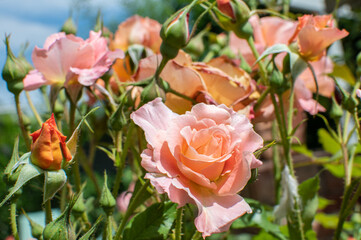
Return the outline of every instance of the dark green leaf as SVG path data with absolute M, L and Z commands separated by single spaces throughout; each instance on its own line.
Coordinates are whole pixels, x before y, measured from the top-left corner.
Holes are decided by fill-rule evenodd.
M 130 222 L 127 227 L 124 231 L 124 240 L 151 240 L 166 239 L 169 233 L 174 221 L 176 217 L 176 208 L 177 204 L 170 202 L 165 203 L 156 203 L 149 207 L 144 211 L 135 216 Z
M 25 184 L 32 179 L 39 175 L 43 173 L 43 170 L 32 164 L 28 163 L 29 164 L 24 164 L 24 165 L 21 170 L 18 178 L 16 182 L 14 188 L 13 186 L 8 194 L 0 204 L 0 208 L 7 200 L 9 200 L 12 195 L 17 191 Z

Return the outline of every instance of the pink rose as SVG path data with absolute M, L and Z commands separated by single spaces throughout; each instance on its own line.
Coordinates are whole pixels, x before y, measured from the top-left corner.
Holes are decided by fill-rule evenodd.
M 198 215 L 195 220 L 195 227 L 202 233 L 204 238 L 214 233 L 226 231 L 234 220 L 246 213 L 252 212 L 251 208 L 238 193 L 247 183 L 250 177 L 252 168 L 258 167 L 263 163 L 256 159 L 253 152 L 262 147 L 263 141 L 261 137 L 255 133 L 250 122 L 246 116 L 235 112 L 224 105 L 208 105 L 201 103 L 194 106 L 192 110 L 182 115 L 178 115 L 169 109 L 157 98 L 131 114 L 132 120 L 144 130 L 148 146 L 141 155 L 142 159 L 142 165 L 148 172 L 145 177 L 150 180 L 159 193 L 167 193 L 171 201 L 178 203 L 180 207 L 188 203 L 195 204 L 198 208 Z
M 65 86 L 69 90 L 74 91 L 74 87 L 79 85 L 90 86 L 101 76 L 108 71 L 115 58 L 123 57 L 124 53 L 120 50 L 113 52 L 109 51 L 107 45 L 107 40 L 101 36 L 101 32 L 98 33 L 91 31 L 88 39 L 84 40 L 73 35 L 67 35 L 63 32 L 51 35 L 46 40 L 43 48 L 35 47 L 32 54 L 32 58 L 35 68 L 24 78 L 24 89 L 29 91 L 36 89 L 43 85 L 56 85 Z

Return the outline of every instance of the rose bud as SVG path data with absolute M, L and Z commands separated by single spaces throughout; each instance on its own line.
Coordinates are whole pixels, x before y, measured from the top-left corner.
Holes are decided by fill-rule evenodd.
M 10 36 L 6 36 L 5 39 L 6 48 L 7 52 L 7 56 L 5 64 L 3 69 L 2 74 L 3 79 L 7 82 L 7 87 L 9 91 L 16 95 L 20 93 L 23 89 L 24 88 L 23 81 L 23 80 L 29 71 L 29 64 L 23 58 L 19 58 L 15 57 L 10 47 L 9 40 Z
M 229 31 L 233 31 L 239 38 L 246 39 L 253 35 L 253 29 L 248 20 L 250 16 L 250 10 L 244 2 L 240 0 L 217 0 L 218 10 L 214 10 L 216 21 L 224 30 Z
M 65 21 L 65 22 L 63 26 L 61 28 L 60 32 L 65 32 L 65 34 L 72 34 L 76 35 L 77 29 L 77 28 L 71 16 Z
M 31 145 L 31 162 L 36 165 L 45 170 L 60 170 L 62 165 L 63 160 L 69 162 L 72 158 L 70 151 L 67 147 L 65 142 L 66 138 L 57 128 L 54 117 L 54 114 L 52 114 L 51 118 L 46 121 L 42 126 L 42 128 L 36 131 L 30 135 L 33 141 Z

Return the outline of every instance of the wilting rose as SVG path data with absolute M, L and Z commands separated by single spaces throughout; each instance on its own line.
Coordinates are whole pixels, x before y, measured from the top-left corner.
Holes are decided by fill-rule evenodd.
M 262 147 L 263 141 L 261 137 L 255 133 L 250 122 L 246 116 L 235 112 L 224 105 L 208 105 L 201 103 L 194 106 L 191 111 L 181 115 L 174 113 L 162 103 L 161 99 L 157 98 L 131 114 L 132 120 L 144 130 L 148 146 L 141 155 L 142 159 L 141 165 L 148 171 L 145 177 L 150 180 L 159 193 L 167 193 L 170 200 L 182 206 L 188 203 L 196 204 L 198 211 L 198 215 L 195 220 L 195 224 L 198 230 L 203 233 L 203 237 L 216 233 L 226 231 L 234 220 L 244 214 L 252 211 L 250 207 L 238 193 L 247 183 L 251 175 L 251 169 L 259 167 L 262 163 L 254 157 L 253 152 Z
M 156 21 L 149 18 L 144 18 L 136 15 L 129 18 L 118 26 L 118 30 L 116 32 L 113 40 L 111 41 L 110 46 L 111 49 L 118 49 L 127 50 L 130 45 L 135 44 L 139 44 L 149 48 L 155 52 L 155 53 L 159 53 L 162 40 L 161 41 L 160 34 L 161 24 Z
M 43 49 L 36 46 L 32 54 L 32 59 L 36 70 L 31 71 L 24 79 L 24 90 L 33 90 L 38 88 L 43 85 L 56 85 L 65 86 L 68 90 L 72 92 L 81 85 L 88 86 L 92 85 L 96 80 L 109 70 L 109 68 L 115 59 L 119 57 L 123 57 L 124 53 L 120 50 L 113 52 L 109 51 L 107 45 L 107 40 L 101 36 L 101 32 L 95 32 L 91 31 L 88 39 L 84 40 L 73 35 L 66 35 L 63 32 L 52 35 L 46 39 Z
M 232 108 L 237 111 L 245 109 L 255 96 L 252 95 L 255 87 L 255 83 L 247 73 L 238 67 L 229 59 L 225 57 L 216 58 L 207 63 L 196 63 L 192 62 L 191 57 L 182 51 L 180 51 L 176 58 L 167 63 L 160 75 L 162 79 L 168 82 L 171 88 L 195 100 L 215 104 L 224 104 Z M 161 60 L 160 56 L 152 56 L 140 61 L 138 71 L 135 76 L 135 80 L 139 81 L 151 76 L 154 74 L 158 64 Z M 168 92 L 165 104 L 174 111 L 178 113 L 182 113 L 191 109 L 192 103 L 189 101 Z
M 68 162 L 72 159 L 72 156 L 69 149 L 67 147 L 65 142 L 66 138 L 57 128 L 53 114 L 47 121 L 43 123 L 42 128 L 38 130 L 31 134 L 32 139 L 31 150 L 31 162 L 36 165 L 45 170 L 57 170 L 61 169 L 62 161 L 64 160 Z
M 325 49 L 334 42 L 343 38 L 347 36 L 348 32 L 345 30 L 340 30 L 336 27 L 331 15 L 311 16 L 313 15 L 305 15 L 298 18 L 298 26 L 296 32 L 291 40 L 296 40 L 299 48 L 299 53 L 304 58 L 309 61 L 315 61 L 320 59 L 326 53 Z

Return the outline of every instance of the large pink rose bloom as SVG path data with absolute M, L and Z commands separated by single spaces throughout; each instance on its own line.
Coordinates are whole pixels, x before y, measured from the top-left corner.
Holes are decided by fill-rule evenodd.
M 113 52 L 108 50 L 107 44 L 107 40 L 101 36 L 101 32 L 95 32 L 91 31 L 88 39 L 84 40 L 73 35 L 67 35 L 63 32 L 54 34 L 48 37 L 45 42 L 43 48 L 35 47 L 32 56 L 33 63 L 35 67 L 24 79 L 24 89 L 29 91 L 36 89 L 43 85 L 58 85 L 68 87 L 74 83 L 78 83 L 85 86 L 93 85 L 96 80 L 108 71 L 115 58 L 123 57 L 124 53 L 120 50 Z
M 191 110 L 183 115 L 179 115 L 173 112 L 162 103 L 161 99 L 157 98 L 131 114 L 132 120 L 144 130 L 148 146 L 141 155 L 142 159 L 142 165 L 148 172 L 145 177 L 150 180 L 159 193 L 167 193 L 171 201 L 178 203 L 180 207 L 188 203 L 195 204 L 198 208 L 198 215 L 195 220 L 195 227 L 202 233 L 204 238 L 212 234 L 228 230 L 233 221 L 244 214 L 252 211 L 250 207 L 241 196 L 237 194 L 247 183 L 251 175 L 251 169 L 259 167 L 262 163 L 254 157 L 253 152 L 262 147 L 263 141 L 261 137 L 255 133 L 250 122 L 246 116 L 235 112 L 224 105 L 208 105 L 201 103 L 194 106 Z

